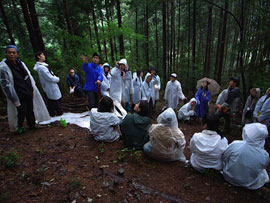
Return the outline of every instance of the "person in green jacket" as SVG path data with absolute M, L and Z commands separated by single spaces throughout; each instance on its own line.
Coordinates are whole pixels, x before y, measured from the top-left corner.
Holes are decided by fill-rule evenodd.
M 129 147 L 142 148 L 146 142 L 147 143 L 149 140 L 149 134 L 148 130 L 151 124 L 149 116 L 149 110 L 148 103 L 145 101 L 140 101 L 139 103 L 135 105 L 134 109 L 135 113 L 133 114 L 128 114 L 124 119 L 120 126 L 121 131 L 124 144 L 125 147 Z

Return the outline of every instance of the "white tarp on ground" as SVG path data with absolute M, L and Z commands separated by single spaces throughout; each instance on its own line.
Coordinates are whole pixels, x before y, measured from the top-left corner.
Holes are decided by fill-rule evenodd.
M 90 129 L 90 122 L 89 111 L 81 113 L 64 113 L 62 116 L 52 117 L 50 120 L 41 122 L 38 124 L 45 125 L 52 123 L 56 121 L 60 121 L 61 118 L 66 120 L 66 123 L 73 124 L 77 125 L 83 128 L 86 128 Z

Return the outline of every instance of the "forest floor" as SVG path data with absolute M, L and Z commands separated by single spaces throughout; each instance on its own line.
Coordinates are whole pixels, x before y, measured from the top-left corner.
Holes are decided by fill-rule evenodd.
M 28 131 L 21 135 L 16 135 L 9 132 L 7 118 L 0 120 L 0 202 L 108 202 L 270 202 L 270 187 L 264 187 L 255 191 L 248 190 L 228 184 L 218 172 L 211 170 L 203 174 L 198 173 L 188 164 L 180 162 L 164 163 L 150 159 L 139 151 L 123 149 L 122 140 L 104 144 L 95 141 L 87 129 L 81 128 L 75 125 L 69 125 L 64 128 L 57 122 L 40 129 Z M 189 142 L 193 134 L 201 130 L 201 126 L 197 123 L 191 124 L 180 123 L 180 127 L 186 138 L 185 156 L 188 160 L 191 154 Z M 236 139 L 241 139 L 241 130 L 236 128 L 230 136 L 226 136 L 230 142 Z M 63 100 L 64 110 L 69 110 L 71 103 L 67 100 Z M 75 111 L 85 111 L 86 106 L 82 105 Z

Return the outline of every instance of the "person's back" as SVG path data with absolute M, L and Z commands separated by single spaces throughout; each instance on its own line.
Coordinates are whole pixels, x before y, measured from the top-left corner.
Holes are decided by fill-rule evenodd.
M 148 130 L 150 126 L 150 119 L 146 116 L 148 116 L 148 106 L 147 102 L 143 101 L 139 102 L 141 103 L 135 105 L 134 110 L 137 112 L 133 114 L 128 114 L 124 119 L 120 126 L 121 132 L 122 132 L 122 136 L 125 147 L 136 147 L 141 148 L 149 139 L 149 134 Z
M 258 123 L 254 123 L 245 125 L 243 132 L 243 141 L 236 141 L 232 142 L 224 153 L 223 158 L 223 175 L 225 180 L 236 186 L 240 186 L 245 187 L 249 189 L 257 189 L 263 186 L 267 182 L 269 182 L 269 177 L 266 171 L 266 167 L 268 166 L 269 162 L 269 155 L 264 149 L 265 138 L 267 137 L 268 133 L 266 126 L 262 124 Z
M 99 141 L 108 142 L 112 142 L 118 139 L 119 138 L 119 134 L 117 128 L 121 121 L 113 112 L 113 107 L 114 107 L 112 99 L 106 96 L 100 100 L 100 105 L 99 109 L 96 108 L 92 108 L 90 114 L 90 129 L 91 133 L 94 137 L 95 140 Z
M 221 136 L 217 133 L 219 124 L 219 120 L 217 116 L 211 115 L 207 115 L 202 119 L 204 130 L 200 133 L 195 133 L 190 141 L 190 146 L 192 153 L 190 161 L 193 168 L 202 173 L 204 169 L 210 168 L 218 170 L 222 170 L 222 155 L 228 146 L 228 142 L 226 138 L 221 138 Z

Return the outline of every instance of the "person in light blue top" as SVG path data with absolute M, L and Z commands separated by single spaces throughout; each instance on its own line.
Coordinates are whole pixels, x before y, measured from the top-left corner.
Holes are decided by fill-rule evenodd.
M 88 59 L 87 57 L 83 55 L 82 57 L 83 63 L 83 69 L 86 75 L 86 81 L 84 86 L 84 90 L 86 91 L 88 98 L 89 105 L 89 109 L 90 111 L 93 107 L 97 107 L 98 100 L 97 93 L 98 90 L 97 85 L 100 85 L 103 80 L 102 72 L 102 68 L 99 65 L 99 55 L 96 53 L 94 53 L 92 57 L 92 62 L 90 63 L 88 63 Z
M 208 106 L 210 99 L 211 101 L 211 96 L 210 92 L 208 88 L 208 83 L 207 81 L 203 81 L 201 86 L 197 91 L 195 95 L 196 100 L 197 102 L 195 108 L 196 116 L 199 118 L 201 118 L 208 113 Z

